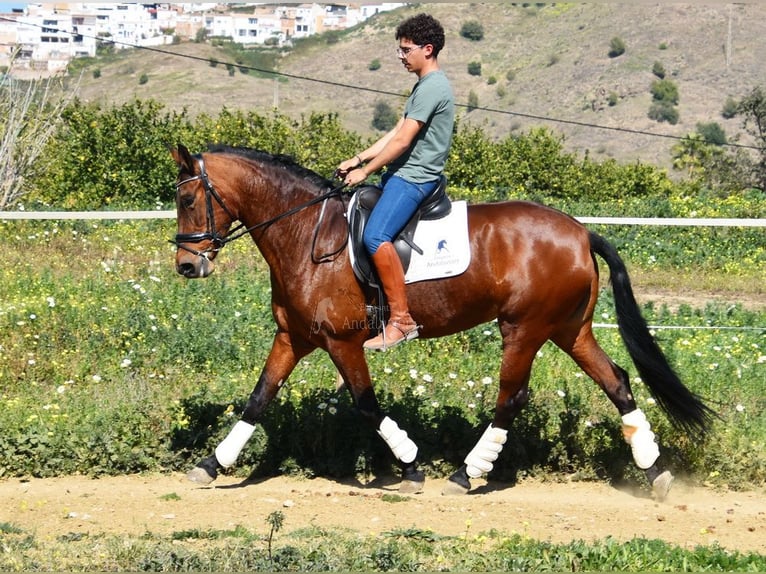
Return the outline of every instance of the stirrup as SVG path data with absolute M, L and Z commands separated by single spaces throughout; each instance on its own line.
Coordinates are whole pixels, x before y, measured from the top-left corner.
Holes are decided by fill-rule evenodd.
M 366 349 L 385 351 L 407 341 L 418 338 L 420 325 L 414 322 L 402 326 L 396 321 L 389 321 L 384 327 L 381 333 L 375 337 L 366 341 L 363 346 Z M 386 330 L 389 326 L 397 330 L 402 336 L 389 343 L 386 336 Z

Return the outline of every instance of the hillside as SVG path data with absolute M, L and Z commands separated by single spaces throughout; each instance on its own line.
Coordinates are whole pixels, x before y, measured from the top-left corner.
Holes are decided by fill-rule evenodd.
M 399 110 L 404 98 L 373 92 L 406 93 L 414 81 L 395 57 L 394 27 L 403 17 L 421 11 L 432 13 L 444 24 L 449 38 L 439 61 L 452 80 L 458 102 L 465 105 L 472 90 L 478 97 L 479 110 L 459 109 L 461 121 L 482 124 L 490 134 L 499 138 L 540 124 L 566 136 L 567 147 L 598 159 L 639 160 L 669 166 L 671 138 L 632 134 L 596 126 L 680 137 L 694 130 L 698 122 L 719 122 L 730 139 L 742 132 L 740 118 L 725 120 L 720 113 L 727 97 L 740 98 L 757 85 L 766 85 L 766 37 L 763 33 L 766 4 L 555 4 L 540 10 L 501 3 L 433 3 L 414 6 L 383 14 L 342 35 L 336 44 L 319 43 L 283 56 L 279 70 L 290 76 L 279 81 L 239 73 L 229 77 L 225 67 L 155 52 L 138 51 L 102 67 L 100 79 L 85 71 L 78 90 L 84 100 L 118 103 L 136 97 L 158 99 L 170 109 L 186 108 L 192 113 L 216 114 L 222 105 L 268 113 L 275 106 L 293 117 L 309 111 L 337 112 L 346 127 L 368 136 L 375 134 L 370 127 L 374 103 L 381 98 Z M 659 61 L 680 91 L 679 124 L 658 123 L 646 117 L 651 101 L 652 66 Z M 175 52 L 224 61 L 216 48 L 198 44 L 184 44 L 168 48 Z M 482 23 L 485 34 L 483 40 L 474 43 L 459 36 L 461 26 L 472 19 Z M 616 36 L 623 40 L 627 51 L 616 59 L 608 56 L 610 41 Z M 482 76 L 472 76 L 467 72 L 468 62 L 482 63 Z M 367 68 L 377 58 L 382 66 L 373 72 Z M 585 124 L 575 125 L 535 118 L 550 118 Z M 619 96 L 616 105 L 607 104 L 610 93 Z M 150 80 L 141 86 L 137 78 L 146 73 Z

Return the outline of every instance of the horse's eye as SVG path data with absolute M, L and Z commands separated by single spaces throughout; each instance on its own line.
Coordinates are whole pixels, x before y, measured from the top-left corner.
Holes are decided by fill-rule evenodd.
M 192 194 L 188 194 L 180 197 L 179 199 L 181 207 L 185 209 L 190 209 L 194 206 L 195 196 Z

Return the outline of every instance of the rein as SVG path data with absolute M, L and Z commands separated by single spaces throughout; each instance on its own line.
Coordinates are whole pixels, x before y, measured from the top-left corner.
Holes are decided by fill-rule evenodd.
M 269 219 L 248 227 L 241 223 L 224 236 L 216 230 L 213 206 L 214 199 L 233 221 L 238 219 L 227 207 L 221 196 L 215 189 L 209 179 L 202 156 L 195 156 L 198 162 L 200 173 L 176 183 L 175 187 L 177 191 L 184 185 L 193 181 L 202 181 L 205 192 L 206 208 L 208 231 L 182 234 L 178 232 L 173 240 L 168 240 L 179 248 L 201 257 L 208 259 L 208 253 L 220 251 L 225 245 L 259 228 L 265 228 L 281 220 L 291 216 L 313 205 L 324 202 L 333 197 L 340 197 L 342 190 L 346 187 L 345 183 L 333 188 L 325 193 Z M 342 251 L 346 246 L 348 239 L 334 252 L 317 257 L 314 256 L 314 248 L 325 212 L 326 203 L 324 203 L 312 239 L 312 261 L 317 264 L 330 259 Z M 184 243 L 197 243 L 208 239 L 212 245 L 206 249 L 201 251 L 189 247 Z

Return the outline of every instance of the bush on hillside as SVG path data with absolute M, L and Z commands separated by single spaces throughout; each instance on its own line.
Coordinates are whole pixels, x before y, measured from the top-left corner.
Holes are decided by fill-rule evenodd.
M 398 120 L 398 116 L 394 109 L 385 101 L 380 100 L 375 103 L 373 114 L 372 127 L 381 131 L 389 131 L 395 126 Z
M 462 26 L 460 32 L 460 36 L 469 40 L 474 41 L 479 41 L 483 39 L 484 35 L 484 30 L 482 24 L 476 20 L 465 22 Z
M 737 114 L 738 103 L 733 97 L 729 96 L 724 103 L 722 109 L 721 114 L 724 119 L 730 119 L 734 118 Z
M 648 117 L 653 120 L 661 123 L 666 122 L 672 125 L 678 124 L 679 118 L 679 113 L 675 106 L 667 102 L 661 101 L 656 101 L 649 107 Z
M 696 124 L 696 130 L 704 139 L 707 143 L 719 146 L 723 146 L 727 143 L 727 139 L 725 131 L 718 122 L 711 122 L 703 123 L 701 122 Z
M 609 57 L 613 58 L 621 56 L 625 52 L 626 48 L 624 41 L 618 37 L 614 37 L 610 42 L 610 49 L 608 53 Z
M 467 71 L 469 75 L 476 76 L 481 76 L 482 66 L 481 62 L 477 61 L 470 61 L 467 66 Z
M 652 82 L 650 90 L 654 100 L 658 102 L 662 102 L 674 105 L 678 105 L 679 101 L 679 94 L 677 85 L 672 80 L 659 80 Z

